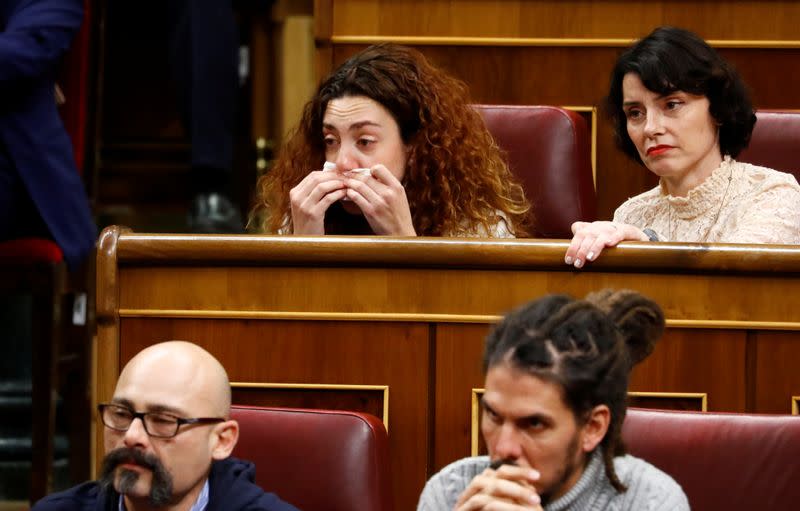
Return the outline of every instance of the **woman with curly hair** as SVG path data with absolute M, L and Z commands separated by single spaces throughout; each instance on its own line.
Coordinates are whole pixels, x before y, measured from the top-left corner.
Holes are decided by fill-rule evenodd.
M 467 236 L 504 237 L 526 236 L 530 210 L 522 189 L 509 170 L 479 114 L 470 106 L 466 85 L 431 65 L 417 50 L 390 44 L 374 45 L 351 57 L 321 84 L 271 170 L 258 180 L 257 202 L 251 219 L 263 232 L 305 234 L 372 234 L 396 236 Z
M 615 212 L 613 222 L 576 222 L 572 227 L 574 236 L 564 261 L 577 267 L 597 258 L 603 249 L 625 240 L 744 243 L 800 244 L 800 187 L 792 175 L 733 160 L 748 144 L 756 119 L 745 85 L 737 72 L 697 35 L 679 28 L 661 26 L 620 56 L 612 73 L 610 90 L 606 101 L 619 147 L 630 157 L 661 178 L 658 186 L 623 203 Z

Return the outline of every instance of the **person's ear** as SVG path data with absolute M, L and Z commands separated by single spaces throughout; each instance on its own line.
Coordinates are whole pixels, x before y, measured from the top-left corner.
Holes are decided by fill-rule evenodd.
M 238 440 L 239 434 L 239 426 L 237 421 L 233 420 L 229 420 L 216 425 L 212 434 L 212 458 L 215 460 L 221 460 L 229 457 L 235 446 Z
M 581 439 L 581 450 L 587 453 L 593 451 L 606 435 L 610 424 L 611 414 L 607 405 L 602 404 L 596 406 L 590 411 L 587 419 L 582 428 Z

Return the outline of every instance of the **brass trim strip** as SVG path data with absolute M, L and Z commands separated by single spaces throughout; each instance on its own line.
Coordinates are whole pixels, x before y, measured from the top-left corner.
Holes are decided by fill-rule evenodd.
M 697 320 L 667 319 L 666 325 L 673 328 L 702 329 L 738 329 L 761 330 L 800 330 L 800 322 L 752 321 L 728 320 Z
M 629 391 L 627 396 L 640 397 L 646 397 L 663 398 L 667 399 L 672 398 L 684 398 L 699 399 L 701 402 L 701 411 L 706 412 L 707 411 L 707 393 L 693 393 L 671 392 L 639 392 Z
M 330 38 L 330 44 L 352 44 L 367 45 L 385 42 L 408 45 L 437 46 L 445 45 L 452 46 L 556 47 L 628 47 L 638 39 L 634 38 L 541 38 L 519 37 L 472 37 L 450 36 L 401 36 L 379 35 L 335 35 Z M 725 48 L 788 49 L 800 48 L 800 40 L 725 40 L 707 40 L 712 47 Z
M 500 320 L 502 316 L 494 315 L 431 314 L 417 313 L 381 313 L 315 312 L 263 311 L 193 310 L 166 309 L 120 309 L 119 313 L 120 317 L 196 318 L 201 319 L 270 319 L 274 320 L 353 321 L 413 322 L 452 323 L 492 323 Z
M 273 320 L 360 321 L 405 322 L 458 323 L 494 323 L 502 319 L 502 315 L 406 313 L 332 312 L 256 311 L 228 310 L 144 309 L 119 309 L 120 318 L 153 317 L 164 318 L 231 319 L 269 319 Z M 666 326 L 673 328 L 700 329 L 776 330 L 800 330 L 800 322 L 747 321 L 733 320 L 702 320 L 666 319 Z
M 471 456 L 477 456 L 478 454 L 479 436 L 480 432 L 479 423 L 480 412 L 479 408 L 480 396 L 484 393 L 484 388 L 473 388 L 471 391 L 471 449 L 470 447 Z
M 800 415 L 800 396 L 792 396 L 792 404 L 791 402 L 792 415 Z
M 369 385 L 347 384 L 316 384 L 294 383 L 274 383 L 252 382 L 230 382 L 230 386 L 234 388 L 297 389 L 345 390 L 377 390 L 383 392 L 383 403 L 382 420 L 387 432 L 389 432 L 389 385 Z
M 596 170 L 597 168 L 596 162 L 597 156 L 597 107 L 593 106 L 562 106 L 562 108 L 578 112 L 587 113 L 591 113 L 590 133 L 591 141 L 591 161 L 593 177 L 593 183 L 596 192 L 597 186 Z

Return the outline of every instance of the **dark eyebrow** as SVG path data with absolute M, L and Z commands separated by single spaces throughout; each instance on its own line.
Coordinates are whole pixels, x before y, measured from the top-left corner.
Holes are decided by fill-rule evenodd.
M 544 424 L 549 425 L 553 423 L 553 420 L 547 415 L 539 413 L 536 413 L 531 415 L 515 419 L 516 424 L 527 424 L 535 421 Z
M 662 94 L 659 94 L 656 98 L 656 100 L 663 100 L 667 98 L 681 94 L 686 92 L 679 89 Z M 638 101 L 627 101 L 622 104 L 623 108 L 630 106 L 640 105 L 642 103 Z
M 132 402 L 124 398 L 118 398 L 114 397 L 116 398 L 112 398 L 111 403 L 126 407 L 132 410 L 134 410 L 134 406 L 133 406 Z
M 165 405 L 154 405 L 146 407 L 149 413 L 165 413 L 173 415 L 180 417 L 185 417 L 188 415 L 184 412 L 176 408 Z
M 381 124 L 371 121 L 366 120 L 364 121 L 357 122 L 349 126 L 348 130 L 353 131 L 362 128 L 366 126 L 370 126 L 381 127 Z M 336 127 L 331 124 L 327 123 L 323 123 L 323 128 L 328 130 L 337 131 Z
M 512 420 L 517 424 L 522 424 L 529 423 L 535 421 L 545 424 L 550 425 L 554 423 L 551 417 L 545 414 L 539 413 L 535 413 L 530 415 L 516 418 Z M 480 401 L 482 407 L 495 415 L 500 415 L 482 398 Z
M 180 417 L 187 415 L 183 411 L 176 408 L 165 405 L 156 404 L 146 407 L 146 413 L 166 413 Z M 123 398 L 113 398 L 112 403 L 128 408 L 133 411 L 136 411 L 135 407 L 130 400 Z

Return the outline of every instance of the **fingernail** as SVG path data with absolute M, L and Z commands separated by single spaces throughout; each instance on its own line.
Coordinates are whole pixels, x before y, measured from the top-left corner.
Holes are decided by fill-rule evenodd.
M 573 262 L 573 261 L 572 257 L 568 256 L 565 257 L 565 262 L 567 265 L 571 265 Z
M 529 500 L 532 505 L 539 505 L 541 502 L 540 496 L 537 494 L 532 494 Z
M 540 474 L 537 470 L 533 469 L 529 472 L 529 478 L 534 481 L 539 479 L 540 478 Z
M 581 259 L 577 259 L 574 263 L 574 267 L 579 268 L 583 265 L 583 261 L 582 263 Z
M 591 260 L 590 261 L 594 259 L 594 254 L 593 252 L 589 252 L 587 255 L 587 260 Z

